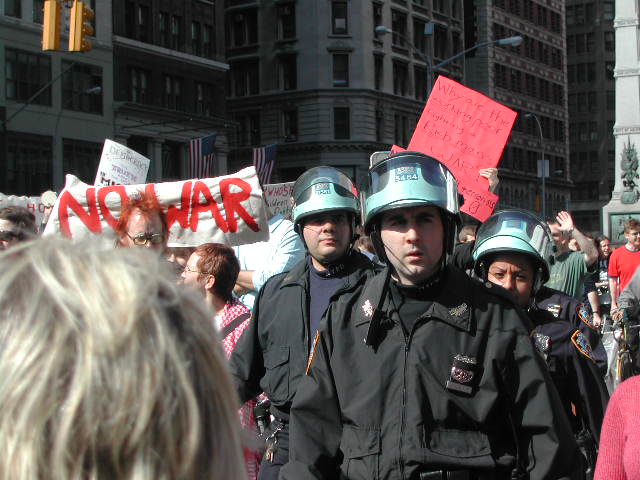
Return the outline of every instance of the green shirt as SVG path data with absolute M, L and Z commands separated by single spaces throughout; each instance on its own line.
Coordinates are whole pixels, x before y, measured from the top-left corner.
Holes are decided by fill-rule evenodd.
M 582 296 L 582 288 L 585 280 L 588 275 L 593 272 L 593 267 L 588 267 L 584 259 L 584 255 L 582 252 L 570 251 L 555 257 L 553 263 L 550 267 L 550 278 L 546 285 L 547 287 L 558 290 L 566 294 L 580 299 Z

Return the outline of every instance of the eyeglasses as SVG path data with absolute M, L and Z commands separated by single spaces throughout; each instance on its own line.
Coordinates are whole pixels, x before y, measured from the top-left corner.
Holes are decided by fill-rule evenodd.
M 195 273 L 200 275 L 211 276 L 211 274 L 206 274 L 190 267 L 187 265 L 186 264 L 184 268 L 184 272 L 186 272 Z
M 631 232 L 627 232 L 627 235 L 629 235 L 633 237 L 638 237 L 640 234 L 640 232 L 636 231 L 629 231 Z
M 164 234 L 158 233 L 145 233 L 133 236 L 132 236 L 127 233 L 126 234 L 132 241 L 136 246 L 146 246 L 148 242 L 153 245 L 157 245 L 161 244 L 164 240 Z

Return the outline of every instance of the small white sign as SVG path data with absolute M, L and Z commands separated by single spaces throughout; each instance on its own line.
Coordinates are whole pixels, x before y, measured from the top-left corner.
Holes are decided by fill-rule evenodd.
M 264 190 L 267 203 L 272 214 L 282 214 L 285 218 L 289 219 L 292 211 L 291 196 L 293 189 L 294 182 L 286 182 L 288 183 L 268 184 L 264 184 Z
M 150 160 L 133 150 L 127 147 L 107 139 L 104 143 L 103 149 L 94 185 L 98 186 L 121 185 L 134 185 L 146 183 L 146 179 L 150 163 Z

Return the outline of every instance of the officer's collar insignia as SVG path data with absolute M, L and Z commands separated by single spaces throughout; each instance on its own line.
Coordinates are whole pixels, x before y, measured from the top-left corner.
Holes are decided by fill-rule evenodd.
M 592 349 L 590 344 L 587 339 L 580 331 L 576 330 L 570 339 L 579 352 L 594 362 L 596 361 L 593 355 Z
M 548 304 L 547 309 L 554 317 L 558 318 L 562 310 L 561 306 L 557 304 Z
M 576 307 L 576 311 L 579 318 L 583 322 L 593 330 L 597 330 L 597 327 L 593 324 L 593 320 L 592 316 L 587 309 L 584 304 L 581 304 Z
M 452 316 L 456 316 L 458 317 L 464 315 L 467 311 L 468 307 L 466 303 L 462 303 L 462 304 L 456 307 L 449 309 L 449 314 Z
M 549 336 L 533 331 L 532 335 L 536 349 L 541 353 L 546 354 L 550 351 L 551 347 L 551 340 Z
M 459 354 L 454 357 L 454 361 L 451 368 L 450 378 L 446 383 L 446 389 L 467 394 L 471 394 L 473 389 L 469 384 L 475 377 L 475 372 L 477 369 L 477 360 L 473 357 L 466 356 Z
M 363 312 L 366 317 L 372 317 L 373 313 L 374 310 L 370 300 L 366 299 L 364 303 L 362 304 L 362 308 Z

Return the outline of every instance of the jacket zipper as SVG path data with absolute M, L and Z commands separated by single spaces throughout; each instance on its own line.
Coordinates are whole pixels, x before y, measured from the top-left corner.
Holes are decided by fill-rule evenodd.
M 403 327 L 399 318 L 400 327 L 403 333 L 405 344 L 404 353 L 403 376 L 402 403 L 400 433 L 399 444 L 399 467 L 402 480 L 405 478 L 404 469 L 403 453 L 402 453 L 406 419 L 406 391 L 407 369 L 407 365 L 410 342 L 412 332 L 407 336 Z

